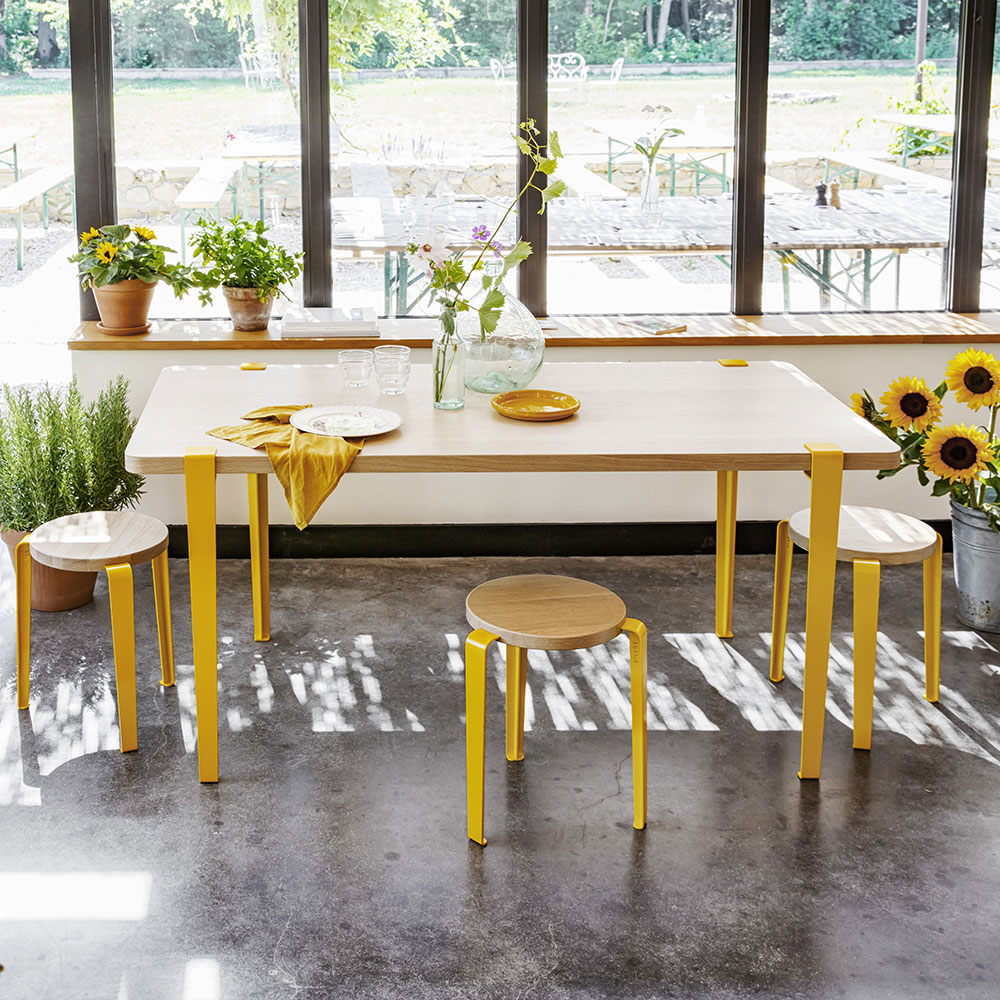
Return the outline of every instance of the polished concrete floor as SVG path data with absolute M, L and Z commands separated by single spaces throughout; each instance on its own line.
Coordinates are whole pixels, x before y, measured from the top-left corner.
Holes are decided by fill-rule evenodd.
M 884 571 L 873 752 L 852 752 L 850 730 L 850 575 L 839 576 L 823 779 L 796 779 L 805 565 L 796 561 L 786 681 L 775 687 L 766 680 L 771 564 L 764 556 L 738 559 L 736 639 L 723 643 L 712 634 L 712 560 L 706 557 L 620 559 L 298 560 L 273 565 L 273 641 L 252 642 L 246 562 L 224 562 L 220 571 L 221 783 L 197 783 L 186 562 L 171 563 L 179 683 L 160 689 L 149 568 L 137 570 L 140 748 L 118 753 L 106 585 L 85 608 L 59 616 L 35 614 L 31 710 L 14 709 L 12 594 L 6 557 L 0 575 L 0 988 L 1 1000 L 236 1000 L 272 998 L 749 998 L 997 998 L 1000 989 L 1000 637 L 975 633 L 954 619 L 951 583 L 946 578 L 942 697 L 937 707 L 923 701 L 920 567 Z M 503 759 L 502 663 L 492 662 L 487 747 L 487 849 L 465 840 L 462 644 L 465 592 L 486 578 L 521 571 L 567 572 L 614 587 L 650 629 L 649 826 L 632 831 L 625 640 L 589 651 L 530 655 L 527 760 L 515 765 Z

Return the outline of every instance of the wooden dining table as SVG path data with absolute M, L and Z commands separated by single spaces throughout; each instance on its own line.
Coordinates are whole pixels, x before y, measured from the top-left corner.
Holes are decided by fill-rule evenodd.
M 517 473 L 709 471 L 717 473 L 716 633 L 731 637 L 738 472 L 800 470 L 811 477 L 811 509 L 800 778 L 820 777 L 842 471 L 888 469 L 898 464 L 899 451 L 895 444 L 790 363 L 724 359 L 717 362 L 617 362 L 545 364 L 543 383 L 578 397 L 583 405 L 570 419 L 544 423 L 510 420 L 493 410 L 489 396 L 470 392 L 462 411 L 437 411 L 431 404 L 431 366 L 415 364 L 405 396 L 379 397 L 377 388 L 346 389 L 334 365 L 270 365 L 175 367 L 163 369 L 145 406 L 126 451 L 126 469 L 145 475 L 182 475 L 185 480 L 198 745 L 198 774 L 203 783 L 219 779 L 216 548 L 216 476 L 247 475 L 248 483 L 255 640 L 270 638 L 267 481 L 271 468 L 266 453 L 208 436 L 205 432 L 262 406 L 291 403 L 376 405 L 397 411 L 403 420 L 397 431 L 368 439 L 348 473 Z M 671 625 L 667 605 L 653 628 Z

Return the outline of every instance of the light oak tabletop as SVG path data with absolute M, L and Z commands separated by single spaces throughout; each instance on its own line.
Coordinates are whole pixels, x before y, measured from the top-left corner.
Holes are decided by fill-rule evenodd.
M 724 367 L 716 362 L 600 362 L 545 364 L 531 388 L 558 390 L 579 397 L 582 408 L 568 420 L 534 424 L 502 417 L 491 408 L 489 395 L 468 392 L 464 410 L 449 412 L 432 409 L 430 365 L 414 365 L 405 396 L 380 396 L 377 387 L 346 389 L 336 365 L 269 365 L 263 370 L 242 370 L 237 366 L 175 366 L 162 370 L 126 451 L 126 468 L 144 474 L 180 474 L 186 449 L 205 445 L 216 448 L 218 473 L 261 473 L 271 469 L 266 454 L 206 435 L 208 428 L 239 422 L 243 414 L 266 405 L 355 403 L 391 409 L 402 415 L 402 426 L 392 433 L 369 439 L 350 472 L 414 472 L 804 470 L 811 465 L 806 443 L 832 443 L 844 451 L 846 470 L 894 468 L 900 452 L 892 442 L 790 363 L 755 362 L 743 367 Z

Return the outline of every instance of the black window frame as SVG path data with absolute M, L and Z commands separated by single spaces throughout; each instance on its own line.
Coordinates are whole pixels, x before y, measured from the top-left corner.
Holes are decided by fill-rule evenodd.
M 945 309 L 955 313 L 979 312 L 988 138 L 997 0 L 963 0 L 959 34 L 958 81 L 949 238 L 945 266 Z M 735 315 L 762 315 L 765 158 L 770 0 L 737 0 L 737 19 L 734 200 L 730 312 Z M 110 0 L 69 0 L 76 212 L 82 229 L 117 222 Z M 306 252 L 303 291 L 305 306 L 329 306 L 331 299 L 331 223 L 328 0 L 299 0 L 300 92 L 302 158 L 303 247 Z M 548 0 L 518 0 L 518 119 L 534 118 L 543 142 L 547 137 Z M 518 207 L 520 235 L 531 242 L 535 252 L 519 268 L 519 296 L 537 317 L 547 314 L 547 216 L 537 214 L 539 193 L 529 190 Z M 98 319 L 91 292 L 80 295 L 81 320 Z M 528 161 L 520 157 L 517 174 L 522 186 Z

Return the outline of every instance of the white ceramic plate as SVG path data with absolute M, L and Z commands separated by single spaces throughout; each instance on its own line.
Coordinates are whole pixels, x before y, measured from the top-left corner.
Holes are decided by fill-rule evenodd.
M 325 436 L 352 437 L 369 437 L 387 433 L 401 426 L 402 418 L 397 412 L 370 406 L 343 404 L 339 405 L 317 406 L 294 412 L 289 419 L 292 425 L 302 431 Z

